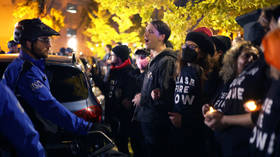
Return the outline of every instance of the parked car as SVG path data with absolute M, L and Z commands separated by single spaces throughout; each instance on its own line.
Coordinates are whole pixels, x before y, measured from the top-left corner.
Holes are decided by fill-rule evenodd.
M 72 63 L 72 59 L 68 57 L 64 56 L 60 56 L 50 55 L 46 60 L 46 72 L 49 82 L 51 91 L 54 97 L 68 109 L 75 114 L 80 117 L 88 121 L 97 122 L 101 122 L 102 113 L 102 109 L 98 100 L 94 94 L 93 94 L 91 85 L 88 79 L 81 69 L 76 64 Z M 11 63 L 14 59 L 18 57 L 18 54 L 0 54 L 0 78 L 2 78 L 4 72 L 9 63 Z

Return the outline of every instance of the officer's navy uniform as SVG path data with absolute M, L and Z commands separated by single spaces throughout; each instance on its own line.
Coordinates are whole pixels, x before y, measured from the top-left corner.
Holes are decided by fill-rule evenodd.
M 80 118 L 76 116 L 67 109 L 52 96 L 50 89 L 49 83 L 45 73 L 45 59 L 40 59 L 36 60 L 29 56 L 28 54 L 21 51 L 19 57 L 14 60 L 7 68 L 4 74 L 2 82 L 5 84 L 18 94 L 37 112 L 44 118 L 73 133 L 77 133 L 81 135 L 85 135 L 91 127 L 92 123 L 87 122 Z M 24 61 L 29 63 L 27 64 L 32 64 L 28 70 L 23 70 Z
M 31 121 L 24 111 L 14 95 L 10 90 L 10 89 L 1 83 L 0 84 L 0 122 L 1 126 L 0 131 L 0 135 L 6 140 L 14 147 L 17 152 L 17 156 L 28 157 L 45 157 L 45 153 L 44 149 L 39 140 L 39 133 L 35 130 Z M 8 143 L 3 143 L 6 144 Z

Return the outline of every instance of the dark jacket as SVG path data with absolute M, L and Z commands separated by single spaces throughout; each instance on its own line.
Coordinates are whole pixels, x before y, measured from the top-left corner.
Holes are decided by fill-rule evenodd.
M 172 111 L 174 102 L 174 95 L 175 83 L 174 74 L 175 70 L 176 54 L 170 49 L 166 49 L 152 59 L 149 65 L 148 70 L 145 76 L 141 92 L 141 98 L 139 111 L 136 116 L 136 120 L 143 122 L 163 122 L 165 123 L 169 121 L 167 112 Z M 151 96 L 152 89 L 160 89 L 160 98 L 154 101 Z
M 279 95 L 280 89 L 280 81 L 278 80 L 274 80 L 271 85 L 271 86 L 263 103 L 262 111 L 260 112 L 259 119 L 257 122 L 257 124 L 254 128 L 251 135 L 250 142 L 251 149 L 250 156 L 253 157 L 275 157 L 279 156 L 280 152 L 279 146 L 280 138 L 279 140 L 280 128 L 280 114 L 279 116 L 280 108 L 280 99 Z
M 131 64 L 127 64 L 126 66 L 119 68 L 111 68 L 109 73 L 108 78 L 105 82 L 97 77 L 93 77 L 94 80 L 97 86 L 98 86 L 105 96 L 105 118 L 117 117 L 122 116 L 123 111 L 124 112 L 132 112 L 131 109 L 126 108 L 122 103 L 122 102 L 125 98 L 131 102 L 136 92 L 135 87 L 135 79 L 130 76 L 129 73 L 134 70 L 134 69 Z

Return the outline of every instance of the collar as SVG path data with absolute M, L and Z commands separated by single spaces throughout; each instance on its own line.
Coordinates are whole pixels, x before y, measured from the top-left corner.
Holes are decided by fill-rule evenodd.
M 162 51 L 151 60 L 149 65 L 151 65 L 158 60 L 159 60 L 165 56 L 170 56 L 176 59 L 177 57 L 176 58 L 176 53 L 171 49 L 169 48 L 167 48 Z
M 121 65 L 115 66 L 112 65 L 110 68 L 111 69 L 115 69 L 115 70 L 124 68 L 125 67 L 129 65 L 131 65 L 131 63 L 130 59 L 128 59 L 124 61 Z
M 35 66 L 40 67 L 38 68 L 44 72 L 45 70 L 45 60 L 44 58 L 38 59 L 37 60 L 28 55 L 27 53 L 22 50 L 20 50 L 19 58 L 23 59 L 21 60 L 26 60 L 32 62 Z

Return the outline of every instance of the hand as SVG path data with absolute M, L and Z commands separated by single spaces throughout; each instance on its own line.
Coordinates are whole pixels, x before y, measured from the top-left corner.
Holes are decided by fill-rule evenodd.
M 132 101 L 135 106 L 139 106 L 140 104 L 141 97 L 141 93 L 137 93 L 133 99 Z
M 219 111 L 216 111 L 211 113 L 207 112 L 205 115 L 205 119 L 204 122 L 207 126 L 213 130 L 220 130 L 224 128 L 225 126 L 225 125 L 223 121 L 223 117 L 224 117 L 223 113 Z
M 182 118 L 181 114 L 173 112 L 168 112 L 169 118 L 174 126 L 177 128 L 181 128 Z
M 152 90 L 151 95 L 152 99 L 155 100 L 159 99 L 160 97 L 160 89 L 157 88 L 157 89 Z
M 208 104 L 204 104 L 202 107 L 202 113 L 205 118 L 206 113 L 209 111 L 210 107 L 210 105 Z

